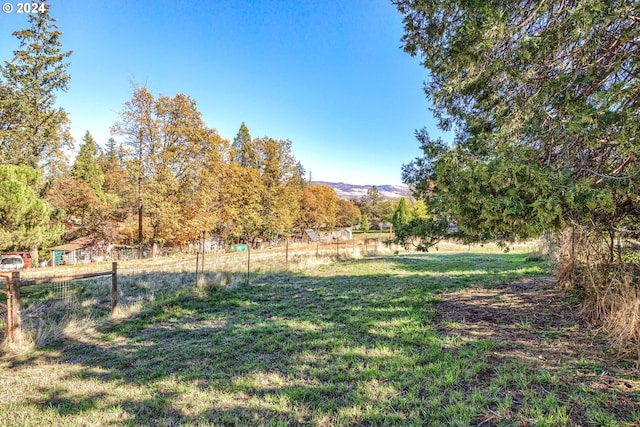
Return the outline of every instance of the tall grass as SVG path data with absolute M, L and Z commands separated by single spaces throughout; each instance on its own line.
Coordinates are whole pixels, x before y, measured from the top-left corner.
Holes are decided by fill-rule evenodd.
M 581 292 L 583 297 L 583 313 L 597 326 L 602 326 L 608 333 L 612 343 L 624 356 L 635 356 L 640 364 L 640 263 L 634 258 L 627 260 L 621 254 L 623 249 L 619 241 L 616 254 L 610 234 L 588 231 L 583 227 L 575 225 L 565 230 L 557 237 L 559 241 L 556 253 L 558 264 L 556 276 L 558 281 Z

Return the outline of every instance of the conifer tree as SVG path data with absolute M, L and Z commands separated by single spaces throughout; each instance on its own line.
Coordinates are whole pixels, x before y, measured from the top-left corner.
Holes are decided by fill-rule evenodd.
M 50 224 L 51 206 L 40 198 L 36 190 L 39 186 L 41 177 L 38 171 L 25 165 L 0 165 L 0 248 L 30 249 L 33 259 L 38 259 L 38 248 L 54 241 L 60 236 L 63 230 L 61 226 Z
M 507 241 L 539 236 L 546 230 L 557 230 L 569 224 L 582 225 L 592 230 L 603 230 L 613 249 L 614 236 L 622 230 L 631 230 L 637 234 L 640 217 L 640 142 L 640 57 L 638 47 L 640 32 L 638 2 L 593 0 L 581 2 L 577 1 L 462 2 L 451 0 L 393 0 L 404 19 L 405 34 L 403 40 L 405 51 L 421 58 L 430 75 L 425 90 L 441 128 L 455 132 L 454 145 L 430 137 L 426 130 L 416 132 L 424 155 L 404 167 L 403 179 L 433 206 L 456 222 L 459 228 L 471 238 L 483 235 Z
M 393 225 L 396 229 L 409 222 L 411 218 L 411 214 L 407 205 L 405 198 L 401 198 L 395 211 L 393 215 L 392 222 Z
M 232 143 L 234 159 L 242 166 L 257 169 L 259 168 L 261 163 L 258 151 L 246 125 L 243 121 L 238 132 Z
M 277 140 L 267 137 L 254 139 L 253 143 L 261 160 L 260 173 L 263 182 L 264 190 L 262 194 L 262 203 L 261 216 L 263 220 L 261 232 L 265 237 L 270 237 L 279 231 L 292 230 L 299 211 L 298 202 L 301 190 L 296 159 L 291 152 L 292 143 L 288 140 Z
M 362 214 L 361 218 L 360 227 L 361 230 L 366 233 L 370 230 L 370 226 L 367 214 L 365 213 L 366 214 Z
M 70 76 L 67 71 L 69 64 L 66 60 L 71 55 L 71 51 L 63 52 L 60 40 L 61 34 L 49 12 L 50 4 L 28 16 L 29 28 L 14 32 L 13 36 L 18 39 L 19 45 L 11 62 L 7 60 L 0 70 L 2 77 L 0 84 L 0 116 L 3 120 L 0 130 L 0 163 L 23 164 L 37 169 L 44 168 L 46 173 L 52 173 L 61 168 L 65 160 L 63 149 L 72 146 L 72 139 L 68 130 L 69 119 L 63 109 L 56 107 L 56 92 L 68 90 Z
M 80 147 L 78 156 L 77 156 L 71 171 L 72 178 L 84 180 L 93 190 L 100 199 L 104 198 L 103 186 L 105 180 L 103 171 L 98 161 L 99 153 L 99 149 L 89 131 L 86 132 L 83 138 L 84 143 Z

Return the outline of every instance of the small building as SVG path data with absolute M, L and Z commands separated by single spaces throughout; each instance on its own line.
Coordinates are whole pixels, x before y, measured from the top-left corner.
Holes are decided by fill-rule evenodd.
M 95 244 L 91 238 L 87 237 L 82 237 L 65 244 L 50 248 L 51 253 L 52 265 L 72 265 L 80 263 L 88 263 L 92 261 L 92 253 L 94 250 Z
M 321 239 L 320 235 L 314 230 L 312 229 L 308 229 L 304 231 L 308 239 L 308 241 L 312 242 L 316 242 L 321 240 Z

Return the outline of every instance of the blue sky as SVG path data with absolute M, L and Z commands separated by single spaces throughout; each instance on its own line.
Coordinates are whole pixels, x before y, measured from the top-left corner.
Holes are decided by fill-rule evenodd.
M 58 102 L 70 115 L 72 132 L 77 146 L 87 129 L 103 147 L 110 136 L 109 128 L 116 121 L 124 103 L 131 97 L 133 80 L 156 94 L 172 95 L 183 93 L 195 99 L 207 125 L 217 129 L 223 138 L 233 139 L 243 121 L 254 137 L 268 136 L 293 141 L 293 153 L 315 180 L 379 185 L 401 183 L 401 165 L 421 154 L 413 131 L 426 126 L 435 136 L 439 134 L 421 87 L 427 76 L 418 59 L 409 57 L 400 47 L 402 32 L 401 16 L 387 0 L 218 1 L 52 0 L 51 12 L 63 34 L 61 40 L 65 50 L 72 50 L 70 91 L 58 95 Z M 0 60 L 10 60 L 18 41 L 11 36 L 12 31 L 26 27 L 27 18 L 14 12 L 0 14 Z

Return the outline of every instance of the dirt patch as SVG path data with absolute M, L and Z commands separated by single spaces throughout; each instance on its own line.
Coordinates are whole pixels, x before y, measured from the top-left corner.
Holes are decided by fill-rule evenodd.
M 513 357 L 546 361 L 550 368 L 569 358 L 588 359 L 605 361 L 603 351 L 606 346 L 605 338 L 596 334 L 580 315 L 580 307 L 575 303 L 570 302 L 567 294 L 555 288 L 553 280 L 546 278 L 519 280 L 497 288 L 471 288 L 441 294 L 442 301 L 436 305 L 436 320 L 444 334 L 457 334 L 464 339 L 492 339 L 498 343 L 497 355 L 504 357 Z
M 508 360 L 522 362 L 535 371 L 544 370 L 559 376 L 565 400 L 570 401 L 571 391 L 581 386 L 596 390 L 612 391 L 618 397 L 612 408 L 615 412 L 627 413 L 636 408 L 640 387 L 637 365 L 620 360 L 607 341 L 606 336 L 590 326 L 580 314 L 580 306 L 568 293 L 556 288 L 554 280 L 550 278 L 529 278 L 490 288 L 469 288 L 441 294 L 442 300 L 435 304 L 435 321 L 440 333 L 446 336 L 456 336 L 465 341 L 491 340 L 495 346 L 488 361 L 490 365 L 486 375 L 475 379 L 480 383 L 490 382 L 496 367 Z M 572 406 L 572 419 L 582 420 L 585 408 Z

